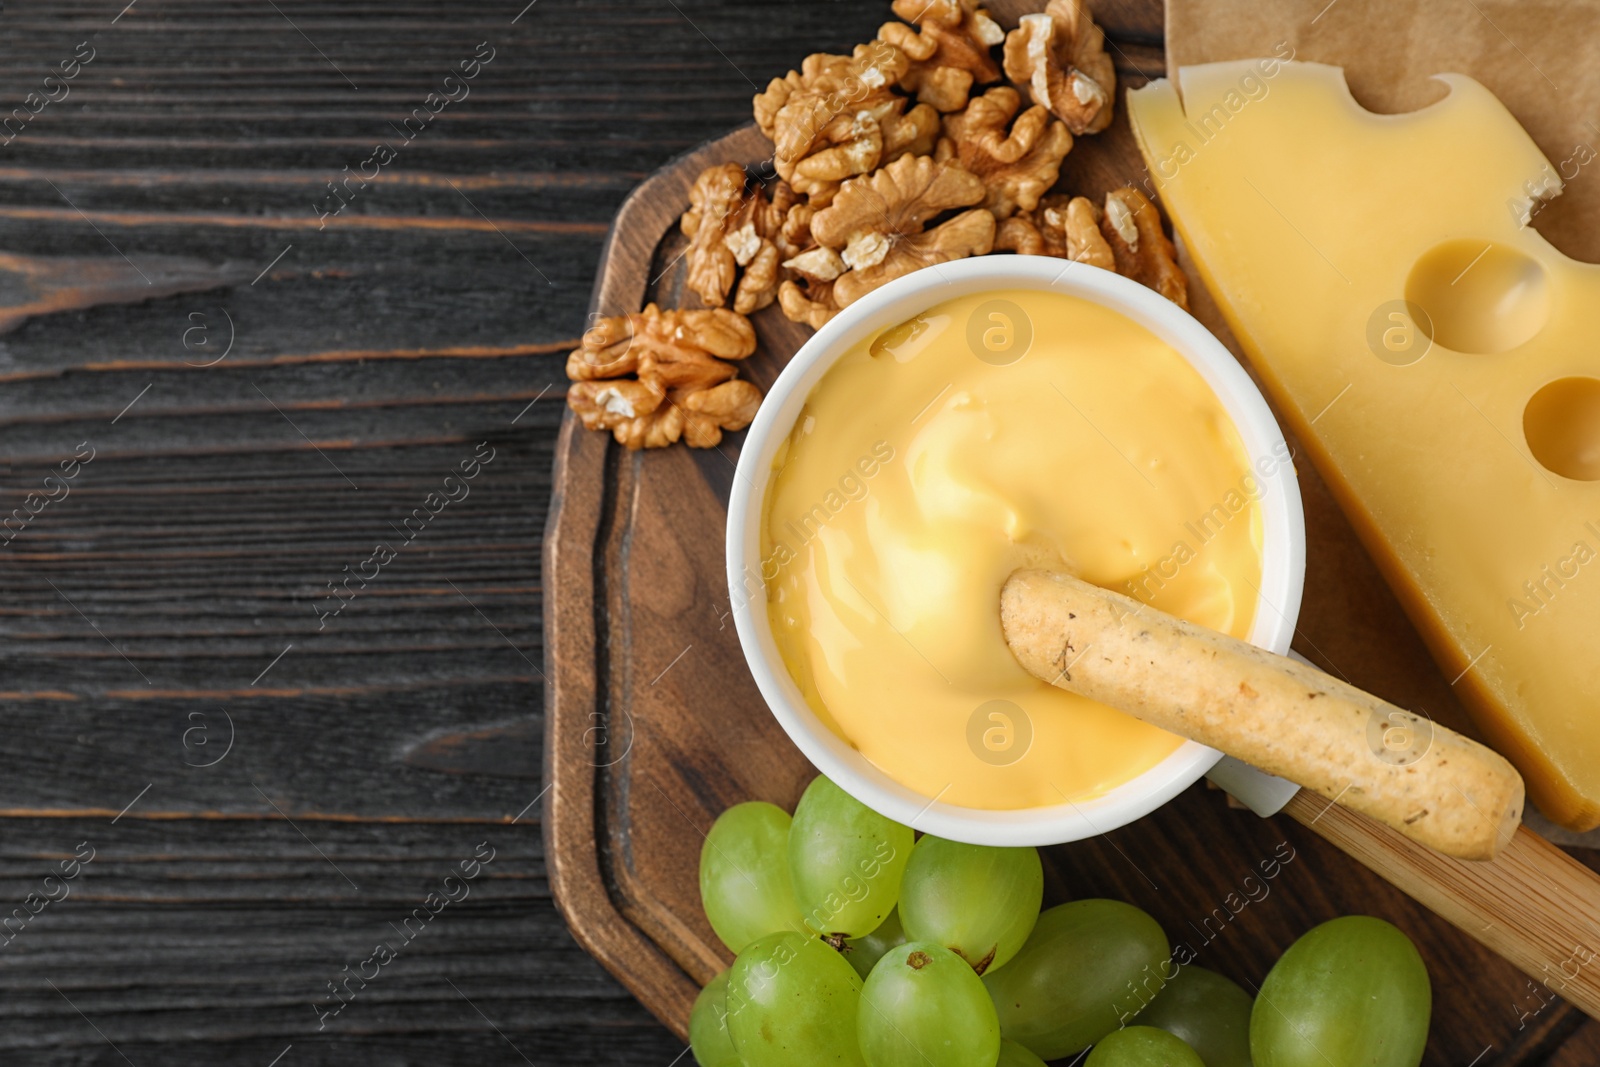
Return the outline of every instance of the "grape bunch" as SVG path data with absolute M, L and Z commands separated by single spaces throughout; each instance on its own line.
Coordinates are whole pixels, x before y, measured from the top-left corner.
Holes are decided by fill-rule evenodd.
M 1427 1035 L 1432 993 L 1421 957 L 1404 933 L 1379 919 L 1351 915 L 1318 926 L 1292 945 L 1266 977 L 1256 999 L 1221 974 L 1175 962 L 1161 925 L 1136 906 L 1110 899 L 1077 900 L 1043 910 L 1043 868 L 1036 849 L 977 846 L 922 836 L 868 809 L 823 776 L 809 785 L 792 815 L 764 801 L 735 805 L 716 820 L 702 847 L 699 885 L 708 922 L 737 960 L 703 989 L 690 1014 L 691 1047 L 700 1067 L 1036 1067 L 1092 1049 L 1083 1067 L 1418 1067 Z

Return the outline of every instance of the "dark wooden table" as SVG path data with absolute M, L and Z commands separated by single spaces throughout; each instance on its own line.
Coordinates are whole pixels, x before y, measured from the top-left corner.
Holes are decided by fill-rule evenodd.
M 684 1049 L 572 943 L 548 897 L 538 823 L 542 718 L 540 547 L 567 351 L 580 335 L 600 244 L 621 197 L 656 165 L 746 120 L 754 88 L 814 50 L 844 50 L 888 18 L 887 4 L 807 0 L 756 7 L 743 0 L 335 4 L 287 0 L 76 0 L 10 4 L 0 16 L 0 114 L 41 93 L 0 137 L 0 254 L 91 257 L 103 271 L 158 270 L 157 256 L 186 256 L 233 279 L 226 289 L 40 316 L 0 339 L 0 514 L 23 508 L 0 552 L 0 747 L 0 1064 L 670 1064 Z M 1159 3 L 1099 4 L 1111 34 L 1146 69 L 1160 62 Z M 433 92 L 461 97 L 441 106 L 407 139 L 402 124 Z M 48 78 L 87 43 L 94 57 L 69 82 Z M 492 53 L 464 95 L 451 70 Z M 374 168 L 375 145 L 400 146 Z
M 651 168 L 747 119 L 752 79 L 867 35 L 887 16 L 877 5 L 509 1 L 506 4 L 137 1 L 8 4 L 0 17 L 0 114 L 45 91 L 45 78 L 91 41 L 93 62 L 0 137 L 0 253 L 93 257 L 112 265 L 186 255 L 242 275 L 230 289 L 35 319 L 0 339 L 0 513 L 19 507 L 84 441 L 95 457 L 0 550 L 0 1064 L 639 1063 L 667 1066 L 683 1049 L 573 943 L 549 900 L 535 803 L 541 791 L 540 547 L 566 353 L 576 343 L 610 215 Z M 396 129 L 461 62 L 494 51 L 460 98 L 405 144 Z M 496 857 L 426 924 L 404 922 L 483 841 Z M 418 531 L 401 523 L 487 442 L 494 458 Z M 401 145 L 336 217 L 326 182 L 360 170 L 378 142 Z M 329 586 L 351 573 L 377 574 L 333 617 Z M 74 879 L 45 881 L 82 841 L 95 857 Z M 367 964 L 380 941 L 399 947 L 391 963 Z M 379 541 L 398 550 L 384 566 L 368 563 Z

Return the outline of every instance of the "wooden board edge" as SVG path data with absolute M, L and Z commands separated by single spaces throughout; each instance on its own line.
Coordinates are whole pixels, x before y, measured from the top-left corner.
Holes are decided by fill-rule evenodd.
M 752 122 L 677 157 L 639 186 L 619 211 L 596 287 L 596 307 L 615 312 L 638 309 L 646 293 L 623 290 L 623 277 L 636 277 L 650 280 L 661 246 L 677 228 L 681 212 L 689 207 L 689 190 L 702 169 L 730 162 L 755 169 L 772 156 L 771 143 Z M 706 980 L 729 966 L 718 946 L 707 946 L 661 899 L 622 866 L 622 844 L 628 833 L 626 804 L 609 793 L 598 800 L 605 806 L 604 824 L 596 827 L 610 844 L 613 867 L 607 872 L 613 903 L 620 915 L 693 978 Z M 625 593 L 613 586 L 626 580 L 635 512 L 632 496 L 640 473 L 639 454 L 633 454 L 626 473 L 619 472 L 607 485 L 616 490 L 610 544 L 595 544 L 599 568 L 594 593 L 609 598 L 608 618 L 627 633 L 629 613 Z M 698 464 L 700 450 L 684 450 L 675 460 Z M 596 794 L 608 793 L 609 782 L 596 782 Z
M 677 224 L 681 214 L 689 208 L 689 192 L 700 171 L 715 164 L 741 160 L 750 165 L 772 156 L 772 145 L 753 122 L 704 143 L 664 163 L 629 194 L 618 211 L 603 247 L 591 302 L 591 312 L 610 315 L 639 311 L 650 279 L 650 269 L 655 252 L 666 232 Z
M 606 458 L 613 445 L 608 435 L 586 431 L 569 411 L 564 418 L 553 460 L 552 489 L 542 545 L 545 647 L 545 717 L 543 834 L 551 895 L 575 939 L 670 1029 L 686 1040 L 688 1015 L 699 986 L 656 943 L 618 910 L 599 858 L 595 757 L 587 740 L 598 706 L 594 571 L 604 494 L 580 507 L 563 492 L 570 478 L 597 484 L 606 478 Z M 688 206 L 689 188 L 701 168 L 731 159 L 761 159 L 771 146 L 753 123 L 668 161 L 630 193 L 617 213 L 602 249 L 590 303 L 590 317 L 633 312 L 641 307 L 655 250 L 678 215 L 663 204 Z
M 551 894 L 575 938 L 667 1026 L 685 1038 L 688 1013 L 699 984 L 616 904 L 599 855 L 605 828 L 596 821 L 601 781 L 587 738 L 600 704 L 596 672 L 596 610 L 595 563 L 603 509 L 600 497 L 580 508 L 563 493 L 569 478 L 594 485 L 607 478 L 606 456 L 615 447 L 607 435 L 585 431 L 569 411 L 564 419 L 555 454 L 551 498 L 543 542 L 546 693 L 544 836 Z M 634 312 L 642 305 L 655 251 L 687 203 L 693 179 L 703 167 L 732 160 L 758 160 L 771 153 L 770 144 L 752 123 L 672 159 L 631 192 L 618 211 L 602 250 L 590 304 L 590 317 Z
M 562 425 L 556 453 L 554 485 L 542 552 L 544 588 L 561 587 L 562 597 L 545 596 L 545 707 L 543 833 L 547 877 L 553 899 L 575 939 L 680 1039 L 687 1040 L 687 1017 L 699 987 L 647 937 L 618 913 L 602 874 L 597 848 L 594 787 L 596 772 L 590 728 L 598 694 L 594 681 L 594 601 L 590 584 L 594 540 L 600 524 L 600 497 L 582 507 L 562 491 L 564 477 L 603 477 L 608 439 L 588 433 L 569 412 Z
M 1284 808 L 1285 814 L 1308 827 L 1348 855 L 1581 1010 L 1600 1018 L 1600 974 L 1592 964 L 1600 958 L 1600 876 L 1524 825 L 1490 862 L 1459 860 L 1437 853 L 1358 813 L 1302 789 Z

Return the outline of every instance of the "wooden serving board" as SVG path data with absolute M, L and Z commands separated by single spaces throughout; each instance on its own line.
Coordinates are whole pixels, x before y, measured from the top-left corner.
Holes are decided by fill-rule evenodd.
M 725 507 L 743 434 L 731 434 L 719 449 L 626 452 L 569 416 L 559 439 L 544 558 L 547 693 L 545 835 L 551 888 L 577 939 L 681 1037 L 698 987 L 732 961 L 699 910 L 697 871 L 702 838 L 719 812 L 736 802 L 761 798 L 791 809 L 814 771 L 780 730 L 755 689 L 732 628 L 724 570 Z M 1044 849 L 1047 904 L 1097 895 L 1127 900 L 1148 910 L 1205 965 L 1254 990 L 1281 951 L 1313 924 L 1350 912 L 1378 915 L 1396 922 L 1417 941 L 1434 979 L 1435 1019 L 1426 1063 L 1456 1067 L 1541 1063 L 1583 1019 L 1484 945 L 1388 884 L 1410 878 L 1471 893 L 1456 867 L 1392 870 L 1389 843 L 1343 813 L 1299 800 L 1287 814 L 1262 821 L 1201 783 L 1146 819 L 1093 840 Z M 1465 716 L 1319 478 L 1304 464 L 1299 471 L 1309 538 L 1307 586 L 1295 648 L 1325 669 L 1455 727 L 1468 728 Z M 617 216 L 599 271 L 591 311 L 604 316 L 634 311 L 651 299 L 670 306 L 699 306 L 686 290 L 678 221 L 694 177 L 710 163 L 764 161 L 772 148 L 752 125 L 706 145 L 664 167 L 632 193 Z M 1143 166 L 1121 113 L 1109 131 L 1080 141 L 1063 166 L 1062 187 L 1092 197 L 1142 177 Z M 740 371 L 765 388 L 809 333 L 771 307 L 754 316 L 761 347 Z M 1125 89 L 1161 73 L 1161 54 L 1144 39 L 1113 48 Z M 1529 833 L 1518 855 L 1544 862 L 1554 850 Z M 1195 313 L 1215 329 L 1220 321 L 1197 284 Z M 1457 925 L 1477 924 L 1474 908 L 1445 907 Z

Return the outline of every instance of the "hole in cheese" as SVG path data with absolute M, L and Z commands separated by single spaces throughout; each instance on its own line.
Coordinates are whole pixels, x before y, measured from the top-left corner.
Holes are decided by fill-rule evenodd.
M 1550 382 L 1535 393 L 1525 408 L 1523 420 L 1524 430 L 1529 447 L 1536 459 L 1551 472 L 1566 478 L 1583 481 L 1600 481 L 1600 380 L 1587 377 L 1567 377 Z
M 1415 264 L 1406 283 L 1406 299 L 1422 307 L 1431 321 L 1432 339 L 1443 347 L 1462 353 L 1489 354 L 1509 351 L 1531 340 L 1544 327 L 1549 311 L 1548 283 L 1543 267 L 1531 257 L 1480 238 L 1447 241 L 1430 249 Z

